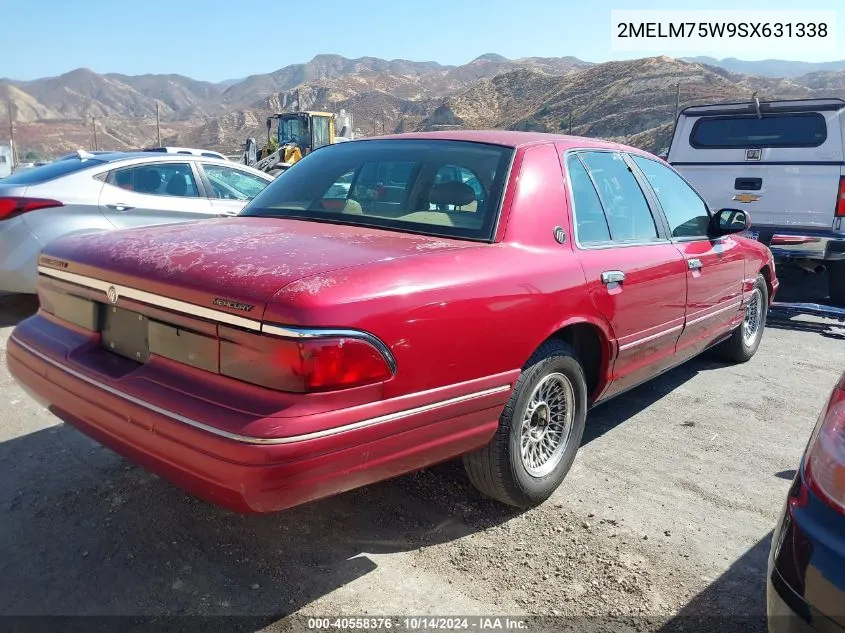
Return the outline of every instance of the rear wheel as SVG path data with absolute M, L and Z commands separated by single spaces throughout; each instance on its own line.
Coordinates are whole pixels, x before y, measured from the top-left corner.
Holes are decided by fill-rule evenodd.
M 827 263 L 829 291 L 830 299 L 833 304 L 840 306 L 845 306 L 845 260 L 834 260 Z
M 732 334 L 727 340 L 717 346 L 714 351 L 717 355 L 725 360 L 740 363 L 748 361 L 756 353 L 762 338 L 768 310 L 768 290 L 764 277 L 758 273 L 749 301 L 746 306 L 743 322 Z
M 549 341 L 539 348 L 525 366 L 512 395 L 500 417 L 499 428 L 488 445 L 464 457 L 464 465 L 471 482 L 483 493 L 503 503 L 522 508 L 532 507 L 546 500 L 562 482 L 573 462 L 581 441 L 586 417 L 587 391 L 584 371 L 570 346 L 561 341 Z

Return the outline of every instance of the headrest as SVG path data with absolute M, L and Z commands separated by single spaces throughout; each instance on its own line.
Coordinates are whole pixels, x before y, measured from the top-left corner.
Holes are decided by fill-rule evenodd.
M 153 168 L 144 168 L 136 176 L 136 188 L 145 192 L 152 192 L 157 191 L 161 184 L 161 175 L 159 171 Z
M 458 181 L 448 181 L 434 185 L 429 194 L 429 202 L 433 204 L 440 205 L 444 204 L 458 206 L 468 205 L 475 200 L 475 193 L 469 185 Z
M 175 173 L 170 179 L 165 190 L 169 194 L 177 196 L 183 196 L 187 193 L 188 187 L 187 176 L 182 173 Z

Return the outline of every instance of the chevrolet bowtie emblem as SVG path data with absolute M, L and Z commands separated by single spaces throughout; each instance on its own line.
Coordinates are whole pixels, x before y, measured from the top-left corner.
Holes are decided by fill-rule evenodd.
M 732 199 L 736 201 L 744 203 L 748 203 L 756 201 L 762 197 L 759 195 L 743 193 L 744 194 L 740 194 L 734 195 Z

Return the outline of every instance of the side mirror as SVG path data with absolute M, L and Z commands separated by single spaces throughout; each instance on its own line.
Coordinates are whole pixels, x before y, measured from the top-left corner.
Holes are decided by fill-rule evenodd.
M 751 219 L 749 213 L 743 210 L 726 208 L 720 210 L 712 215 L 710 225 L 710 234 L 717 237 L 720 236 L 739 233 L 749 230 L 751 226 Z

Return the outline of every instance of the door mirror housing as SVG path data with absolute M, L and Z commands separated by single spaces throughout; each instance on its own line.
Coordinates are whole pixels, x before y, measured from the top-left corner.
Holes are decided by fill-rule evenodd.
M 715 237 L 739 233 L 749 230 L 751 226 L 751 219 L 749 213 L 745 210 L 725 208 L 713 214 L 710 223 L 710 234 Z

